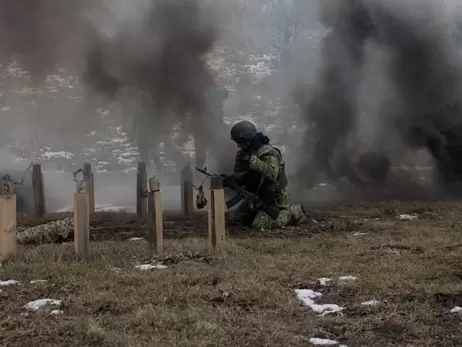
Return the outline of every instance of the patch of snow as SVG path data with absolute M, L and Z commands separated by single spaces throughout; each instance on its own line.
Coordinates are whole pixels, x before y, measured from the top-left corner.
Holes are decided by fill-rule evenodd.
M 143 238 L 139 237 L 132 237 L 134 238 L 130 238 L 129 241 L 138 241 L 145 240 Z
M 65 312 L 61 310 L 53 310 L 49 313 L 55 315 L 62 314 Z
M 51 306 L 59 306 L 63 303 L 62 302 L 61 300 L 47 299 L 41 299 L 33 301 L 30 302 L 23 306 L 28 310 L 32 311 L 36 311 L 43 307 L 50 305 Z
M 62 151 L 56 152 L 48 151 L 43 153 L 40 155 L 44 158 L 48 158 L 49 159 L 59 157 L 69 159 L 71 159 L 74 155 L 73 153 Z
M 354 236 L 363 236 L 369 234 L 367 233 L 363 233 L 357 232 L 352 235 Z
M 380 302 L 375 300 L 369 300 L 371 301 L 366 301 L 361 303 L 361 305 L 368 306 L 374 306 L 378 304 Z
M 31 280 L 30 282 L 31 284 L 40 283 L 45 283 L 48 281 L 46 280 Z
M 317 297 L 321 297 L 322 295 L 322 293 L 316 292 L 312 290 L 308 289 L 296 289 L 295 291 L 299 299 L 303 301 L 307 299 L 313 299 Z
M 167 267 L 167 266 L 160 264 L 153 265 L 151 264 L 143 264 L 141 265 L 136 265 L 135 268 L 145 271 L 155 269 L 166 269 Z
M 127 141 L 127 139 L 125 138 L 119 137 L 115 137 L 111 139 L 111 142 L 114 143 L 123 143 Z
M 119 164 L 120 164 L 124 163 L 129 164 L 135 161 L 137 159 L 135 158 L 125 158 L 121 156 L 120 155 L 117 159 Z
M 97 111 L 102 117 L 106 117 L 109 116 L 109 110 L 103 108 L 99 108 Z
M 95 207 L 95 211 L 100 212 L 116 212 L 131 211 L 135 209 L 135 207 L 133 206 L 118 206 L 110 205 L 96 204 Z
M 414 214 L 415 215 L 406 214 L 402 214 L 397 217 L 400 220 L 414 220 L 418 219 L 418 216 Z
M 330 278 L 318 278 L 317 281 L 319 281 L 320 285 L 325 286 L 326 286 L 329 284 L 327 283 L 333 280 Z
M 0 110 L 0 112 L 6 112 L 11 110 L 11 107 L 2 107 Z
M 62 208 L 55 211 L 56 213 L 60 213 L 71 212 L 73 211 L 73 207 L 72 206 L 68 206 L 63 208 Z
M 323 316 L 327 314 L 332 313 L 341 312 L 344 308 L 339 306 L 335 304 L 316 304 L 314 299 L 322 296 L 322 294 L 309 289 L 298 289 L 295 290 L 298 299 L 302 301 L 303 303 L 309 307 L 315 312 L 320 314 Z
M 462 313 L 462 307 L 456 306 L 454 308 L 449 311 L 452 313 Z
M 357 277 L 351 276 L 341 276 L 340 275 L 339 280 L 344 281 L 353 280 L 357 280 Z
M 310 338 L 310 343 L 312 343 L 314 345 L 322 345 L 326 346 L 331 345 L 337 345 L 339 344 L 338 341 L 334 340 L 317 338 Z
M 19 284 L 19 282 L 15 280 L 8 280 L 4 281 L 0 281 L 0 286 L 7 286 L 12 285 Z

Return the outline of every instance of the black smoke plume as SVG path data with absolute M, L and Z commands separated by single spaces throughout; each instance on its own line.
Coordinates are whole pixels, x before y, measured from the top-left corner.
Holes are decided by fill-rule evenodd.
M 99 99 L 100 95 L 110 99 L 117 99 L 119 95 L 135 97 L 141 92 L 148 93 L 155 106 L 156 110 L 146 110 L 154 117 L 159 118 L 160 123 L 170 123 L 170 130 L 174 123 L 182 120 L 186 112 L 197 120 L 183 123 L 191 124 L 186 131 L 204 139 L 212 138 L 213 127 L 206 126 L 213 123 L 205 111 L 204 99 L 207 89 L 214 86 L 213 77 L 205 62 L 205 54 L 214 46 L 218 32 L 213 20 L 198 0 L 146 0 L 134 20 L 115 18 L 110 12 L 110 6 L 141 7 L 142 0 L 120 5 L 121 1 L 85 0 L 0 0 L 0 63 L 17 59 L 22 67 L 30 71 L 34 81 L 38 84 L 42 82 L 45 75 L 58 67 L 66 67 L 74 70 L 85 84 L 89 99 Z M 102 29 L 109 18 L 115 30 L 108 34 Z M 118 9 L 121 13 L 127 9 Z M 173 113 L 175 117 L 168 118 Z
M 424 148 L 432 155 L 436 164 L 439 182 L 444 186 L 462 180 L 462 148 L 461 69 L 456 50 L 450 43 L 450 38 L 441 23 L 441 15 L 435 7 L 424 1 L 417 2 L 405 7 L 391 1 L 369 0 L 347 0 L 339 1 L 322 1 L 321 21 L 329 30 L 322 43 L 322 65 L 314 91 L 303 105 L 303 112 L 310 129 L 305 146 L 312 149 L 312 155 L 306 166 L 302 168 L 303 174 L 310 173 L 309 179 L 304 182 L 308 186 L 312 186 L 323 177 L 336 181 L 346 177 L 352 183 L 363 190 L 371 190 L 373 195 L 385 189 L 399 198 L 409 193 L 423 190 L 415 180 L 411 183 L 411 177 L 397 175 L 391 171 L 392 162 L 395 158 L 391 153 L 390 147 L 400 148 L 392 142 L 397 138 L 401 139 L 403 148 L 413 149 Z M 382 127 L 377 132 L 383 143 L 388 141 L 387 146 L 376 146 L 365 151 L 360 148 L 352 148 L 349 138 L 354 137 L 360 108 L 357 102 L 361 72 L 365 64 L 365 45 L 372 43 L 387 52 L 388 62 L 387 66 L 390 82 L 397 99 L 378 107 Z

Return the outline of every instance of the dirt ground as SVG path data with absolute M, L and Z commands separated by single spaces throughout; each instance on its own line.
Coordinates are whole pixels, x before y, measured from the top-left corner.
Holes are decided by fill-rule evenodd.
M 311 338 L 330 339 L 348 347 L 363 346 L 462 346 L 462 314 L 449 311 L 456 306 L 462 307 L 462 203 L 398 204 L 338 208 L 325 211 L 310 211 L 310 223 L 304 227 L 266 232 L 259 232 L 229 226 L 227 248 L 215 256 L 206 252 L 206 215 L 199 214 L 190 219 L 170 214 L 165 215 L 166 254 L 150 257 L 147 242 L 129 240 L 135 237 L 146 238 L 146 223 L 131 214 L 98 213 L 92 219 L 91 254 L 83 259 L 75 258 L 71 243 L 20 247 L 17 259 L 5 265 L 0 274 L 0 280 L 16 280 L 20 283 L 0 287 L 0 346 L 29 346 L 254 346 L 313 346 Z M 316 304 L 334 303 L 345 308 L 341 312 L 321 316 L 296 298 L 295 289 L 311 289 L 322 294 Z M 30 312 L 23 307 L 30 301 L 45 298 L 62 300 L 61 306 Z M 30 216 L 20 216 L 18 223 L 19 229 L 44 222 Z M 147 263 L 164 264 L 166 268 L 141 271 L 134 266 Z M 415 215 L 416 220 L 400 220 L 396 217 L 404 213 Z M 368 306 L 360 303 L 377 299 L 378 305 Z M 332 280 L 323 285 L 317 279 L 329 276 Z M 47 220 L 61 218 L 67 214 L 47 216 Z M 355 276 L 357 279 L 339 280 L 338 276 Z M 31 283 L 34 279 L 47 282 Z

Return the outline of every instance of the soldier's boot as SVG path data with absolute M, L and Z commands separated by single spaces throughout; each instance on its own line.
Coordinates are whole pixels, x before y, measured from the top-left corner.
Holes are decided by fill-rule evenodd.
M 298 205 L 293 205 L 292 208 L 293 215 L 292 215 L 294 222 L 294 224 L 298 225 L 305 224 L 308 220 L 308 219 L 302 205 L 300 204 L 296 204 Z

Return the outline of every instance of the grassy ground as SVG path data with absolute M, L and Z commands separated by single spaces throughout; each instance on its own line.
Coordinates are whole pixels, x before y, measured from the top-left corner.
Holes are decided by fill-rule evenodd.
M 6 265 L 0 273 L 0 280 L 19 280 L 19 284 L 1 287 L 0 300 L 0 346 L 35 346 L 311 346 L 310 337 L 329 338 L 348 346 L 462 346 L 462 315 L 448 312 L 455 306 L 462 306 L 462 204 L 389 204 L 374 207 L 341 208 L 324 212 L 312 212 L 310 224 L 302 229 L 292 229 L 265 234 L 230 228 L 227 249 L 213 257 L 205 251 L 206 224 L 201 215 L 190 221 L 166 215 L 166 255 L 151 259 L 145 241 L 128 241 L 132 237 L 145 235 L 145 225 L 132 215 L 98 214 L 92 221 L 93 231 L 90 255 L 85 259 L 75 259 L 71 244 L 62 244 L 22 247 L 16 260 Z M 317 303 L 335 303 L 345 308 L 342 314 L 319 316 L 297 299 L 294 292 L 296 288 L 312 289 L 324 294 Z M 62 300 L 61 314 L 51 314 L 47 311 L 28 312 L 22 306 L 30 301 L 43 298 Z M 162 262 L 168 268 L 143 271 L 135 269 L 136 264 Z M 402 213 L 417 213 L 418 220 L 400 221 L 395 217 Z M 31 216 L 20 219 L 20 226 L 38 224 Z M 322 287 L 317 280 L 320 276 L 334 279 Z M 358 279 L 341 282 L 335 278 L 351 275 Z M 374 299 L 380 302 L 375 306 L 365 306 L 360 303 Z M 43 283 L 30 284 L 30 280 L 48 280 Z

